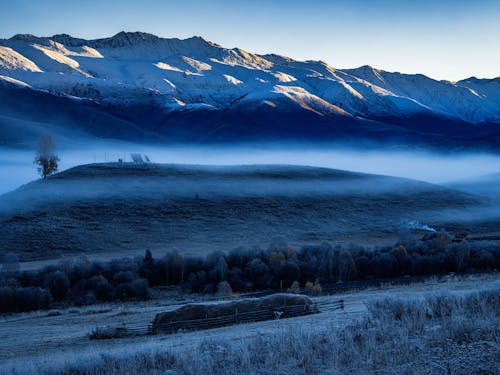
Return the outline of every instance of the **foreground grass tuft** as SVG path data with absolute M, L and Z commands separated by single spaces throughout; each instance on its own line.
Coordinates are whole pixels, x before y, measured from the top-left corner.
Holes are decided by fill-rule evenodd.
M 320 320 L 315 328 L 283 328 L 275 334 L 263 335 L 244 341 L 235 341 L 223 339 L 205 341 L 189 350 L 175 353 L 170 351 L 118 357 L 104 356 L 95 363 L 88 363 L 65 369 L 59 369 L 56 373 L 73 374 L 189 374 L 344 374 L 351 373 L 390 374 L 496 374 L 500 366 L 500 289 L 494 289 L 460 295 L 451 293 L 432 295 L 420 300 L 387 298 L 374 301 L 368 305 L 369 315 L 343 328 L 322 324 Z

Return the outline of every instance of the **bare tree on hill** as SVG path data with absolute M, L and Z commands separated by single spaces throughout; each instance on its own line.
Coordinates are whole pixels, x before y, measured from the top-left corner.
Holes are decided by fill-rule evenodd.
M 38 167 L 37 168 L 38 172 L 44 179 L 48 176 L 57 171 L 58 167 L 59 157 L 55 154 L 55 150 L 56 146 L 51 135 L 44 133 L 39 139 L 37 143 L 36 150 L 36 156 L 34 162 Z

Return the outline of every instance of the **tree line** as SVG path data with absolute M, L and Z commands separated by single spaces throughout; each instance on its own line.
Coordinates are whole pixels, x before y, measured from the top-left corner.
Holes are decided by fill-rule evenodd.
M 371 248 L 353 245 L 345 246 L 333 246 L 328 243 L 305 246 L 296 250 L 282 240 L 274 241 L 267 249 L 255 248 L 237 248 L 226 253 L 214 251 L 205 257 L 185 256 L 175 251 L 155 259 L 148 249 L 143 257 L 101 261 L 92 261 L 82 258 L 53 265 L 34 271 L 5 270 L 0 277 L 0 312 L 14 312 L 53 308 L 58 306 L 90 304 L 101 301 L 128 300 L 146 300 L 150 298 L 151 288 L 159 286 L 173 286 L 185 293 L 238 293 L 268 290 L 296 290 L 304 287 L 318 291 L 320 285 L 356 280 L 366 280 L 411 275 L 411 276 L 495 270 L 500 267 L 500 247 L 491 243 L 469 243 L 465 241 L 454 243 L 448 234 L 442 230 L 427 241 L 401 240 L 394 246 Z

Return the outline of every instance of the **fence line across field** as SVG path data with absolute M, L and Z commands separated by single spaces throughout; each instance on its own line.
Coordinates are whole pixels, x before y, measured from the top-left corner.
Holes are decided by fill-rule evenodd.
M 251 323 L 253 318 L 261 316 L 264 313 L 269 314 L 269 310 L 261 310 L 253 312 L 239 314 L 239 316 L 247 317 L 248 319 L 241 319 L 236 322 L 233 320 L 234 316 L 214 318 L 198 319 L 193 326 L 193 321 L 180 321 L 191 325 L 184 327 L 180 327 L 171 332 L 166 332 L 165 334 L 187 331 L 194 331 L 198 329 L 207 329 L 221 327 L 210 323 L 217 322 L 228 322 L 222 325 L 243 324 Z M 117 322 L 115 325 L 96 326 L 94 332 L 90 331 L 84 336 L 90 337 L 92 333 L 99 330 L 116 329 L 123 331 L 123 337 L 148 335 L 152 333 L 152 322 Z M 325 302 L 321 301 L 315 304 L 319 308 L 320 312 L 335 311 L 344 311 L 345 307 L 350 305 L 353 302 L 348 302 L 341 300 L 331 302 Z M 0 340 L 0 359 L 12 358 L 25 352 L 26 348 L 13 348 L 4 344 Z M 53 348 L 53 342 L 35 343 L 33 346 L 40 349 L 47 348 Z M 0 329 L 8 325 L 8 321 L 0 324 Z M 281 318 L 275 315 L 269 320 L 280 320 Z M 260 319 L 254 319 L 255 323 Z M 300 308 L 304 305 L 298 305 Z M 162 332 L 157 333 L 162 334 Z
M 317 310 L 318 306 L 322 306 L 326 307 L 326 311 L 343 310 L 345 307 L 345 301 L 340 300 L 332 303 L 322 304 L 314 304 L 312 308 L 317 311 L 312 310 L 308 305 L 302 305 L 286 306 L 278 308 L 239 313 L 235 310 L 234 314 L 230 314 L 217 317 L 188 320 L 182 320 L 167 322 L 155 323 L 124 323 L 114 326 L 106 326 L 96 327 L 97 331 L 101 330 L 104 331 L 108 329 L 123 329 L 124 333 L 132 334 L 159 333 L 173 333 L 180 330 L 196 330 L 214 328 L 227 325 L 242 323 L 248 323 L 267 320 L 296 317 L 322 311 Z
M 297 305 L 293 306 L 285 306 L 281 308 L 261 310 L 242 313 L 238 313 L 237 308 L 234 314 L 217 317 L 191 320 L 184 320 L 160 323 L 154 326 L 159 330 L 171 328 L 174 329 L 188 327 L 196 328 L 215 326 L 230 323 L 247 322 L 264 320 L 281 317 L 278 313 L 294 314 L 292 316 L 299 316 L 305 313 L 311 313 L 316 312 L 307 307 L 310 305 Z

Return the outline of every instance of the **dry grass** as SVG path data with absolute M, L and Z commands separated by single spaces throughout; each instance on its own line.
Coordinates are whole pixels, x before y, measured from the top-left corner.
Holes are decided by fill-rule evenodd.
M 315 328 L 295 326 L 277 330 L 250 339 L 238 341 L 223 338 L 207 340 L 184 351 L 158 351 L 147 353 L 124 353 L 118 356 L 102 356 L 97 360 L 90 361 L 76 358 L 70 367 L 61 368 L 37 367 L 38 373 L 91 374 L 224 374 L 436 374 L 496 374 L 500 366 L 500 290 L 496 288 L 465 294 L 448 293 L 432 294 L 418 300 L 387 298 L 376 300 L 369 304 L 369 315 L 345 327 L 338 327 L 322 323 L 318 314 L 318 324 Z M 21 369 L 17 373 L 30 373 Z
M 433 225 L 448 227 L 449 217 L 440 217 L 440 211 L 473 207 L 482 202 L 467 194 L 419 182 L 395 178 L 367 175 L 321 168 L 280 166 L 199 168 L 191 166 L 150 165 L 139 168 L 133 165 L 103 164 L 80 166 L 53 176 L 42 183 L 35 182 L 0 198 L 0 207 L 14 207 L 14 211 L 0 210 L 0 236 L 4 252 L 15 252 L 24 260 L 38 260 L 78 254 L 120 256 L 137 254 L 137 249 L 149 248 L 155 253 L 164 253 L 168 243 L 168 250 L 178 248 L 191 255 L 204 255 L 215 249 L 229 249 L 240 246 L 251 246 L 268 243 L 271 238 L 284 237 L 291 245 L 298 246 L 324 241 L 339 244 L 348 242 L 355 238 L 358 243 L 366 244 L 394 242 L 401 220 L 416 217 Z M 480 232 L 491 227 L 497 229 L 498 222 L 490 219 L 486 229 L 485 224 L 467 223 L 471 231 Z M 452 229 L 460 231 L 464 225 L 457 222 Z

